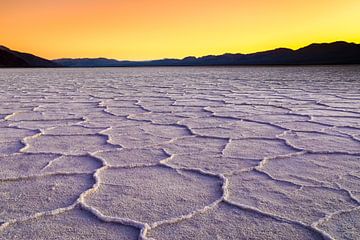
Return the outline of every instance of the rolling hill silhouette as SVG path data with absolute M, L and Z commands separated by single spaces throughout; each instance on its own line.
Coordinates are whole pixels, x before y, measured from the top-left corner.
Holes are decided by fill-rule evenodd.
M 195 57 L 187 57 L 183 59 L 167 59 L 147 61 L 118 61 L 111 59 L 64 59 L 54 60 L 59 64 L 64 66 L 79 67 L 94 67 L 101 66 L 105 67 L 110 66 L 162 66 L 208 66 L 231 65 L 300 65 L 323 64 L 360 64 L 360 44 L 349 43 L 345 42 L 333 42 L 335 43 L 312 44 L 306 47 L 295 50 L 284 48 L 250 54 L 235 54 L 211 55 L 197 58 Z
M 31 54 L 14 51 L 9 49 L 9 48 L 2 46 L 0 46 L 0 67 L 57 67 L 59 66 L 56 62 L 45 59 Z
M 165 59 L 146 61 L 121 61 L 113 59 L 101 58 L 80 58 L 74 59 L 68 58 L 58 59 L 51 61 L 29 54 L 13 51 L 5 47 L 0 47 L 0 67 L 130 67 L 153 66 L 217 66 L 260 65 L 303 65 L 360 64 L 360 44 L 350 43 L 339 41 L 340 42 L 314 44 L 295 50 L 283 48 L 249 54 L 234 54 L 212 55 L 201 57 L 187 57 L 183 59 Z

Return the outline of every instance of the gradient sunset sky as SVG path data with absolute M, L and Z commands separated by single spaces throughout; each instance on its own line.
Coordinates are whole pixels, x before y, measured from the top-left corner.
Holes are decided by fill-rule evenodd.
M 339 40 L 360 43 L 360 0 L 221 0 L 62 0 L 0 0 L 0 44 L 18 50 L 28 52 L 51 59 L 65 57 L 102 57 L 135 60 L 155 59 L 169 57 L 201 56 L 209 54 L 236 53 L 246 53 L 282 47 L 298 48 L 314 42 L 330 42 Z

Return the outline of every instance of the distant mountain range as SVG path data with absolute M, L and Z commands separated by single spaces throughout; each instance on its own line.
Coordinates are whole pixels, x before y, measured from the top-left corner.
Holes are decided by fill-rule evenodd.
M 56 62 L 45 59 L 31 54 L 19 52 L 11 50 L 10 49 L 3 46 L 0 46 L 0 67 L 59 67 L 59 66 Z
M 343 64 L 360 64 L 360 44 L 343 42 L 342 41 L 330 43 L 314 44 L 295 50 L 284 48 L 248 54 L 234 54 L 212 55 L 197 58 L 195 57 L 187 57 L 183 59 L 166 59 L 146 61 L 121 61 L 113 59 L 101 58 L 82 58 L 74 59 L 68 58 L 52 60 L 52 61 L 37 57 L 33 55 L 19 52 L 13 51 L 5 47 L 0 47 L 0 67 L 129 67 L 152 66 L 220 66 L 227 65 L 231 66 L 244 65 L 300 65 Z

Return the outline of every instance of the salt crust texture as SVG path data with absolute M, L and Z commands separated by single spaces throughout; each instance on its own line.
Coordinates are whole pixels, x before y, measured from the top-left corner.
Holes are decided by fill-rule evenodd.
M 360 70 L 356 67 L 296 67 L 244 68 L 184 68 L 0 70 L 0 239 L 88 239 L 289 239 L 360 239 Z

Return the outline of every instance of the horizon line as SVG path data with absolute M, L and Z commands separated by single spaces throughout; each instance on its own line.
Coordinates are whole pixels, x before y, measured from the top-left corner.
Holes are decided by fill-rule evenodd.
M 350 44 L 360 44 L 360 42 L 356 42 L 343 40 L 334 40 L 336 41 L 322 42 L 312 42 L 297 48 L 283 47 L 279 47 L 268 49 L 263 49 L 258 51 L 246 53 L 236 52 L 226 52 L 219 54 L 214 54 L 208 53 L 210 54 L 195 56 L 197 55 L 186 55 L 182 57 L 178 58 L 174 57 L 167 57 L 151 59 L 133 60 L 129 59 L 111 58 L 106 57 L 102 56 L 94 57 L 63 57 L 50 59 L 48 59 L 52 61 L 66 59 L 90 59 L 88 60 L 95 59 L 103 59 L 119 61 L 142 62 L 154 61 L 161 60 L 181 60 L 190 57 L 200 58 L 210 56 L 220 56 L 228 54 L 233 55 L 249 55 L 259 53 L 276 50 L 281 49 L 286 49 L 294 51 L 307 47 L 311 45 L 322 44 L 329 44 L 342 42 Z
M 44 57 L 40 54 L 39 54 L 25 50 L 13 48 L 0 44 L 0 46 L 7 48 L 11 50 L 20 52 L 25 53 L 29 53 L 36 56 L 53 61 L 57 60 L 66 59 L 103 59 L 119 61 L 120 61 L 143 62 L 172 59 L 177 60 L 181 60 L 185 58 L 191 57 L 200 58 L 208 56 L 219 56 L 229 54 L 234 55 L 238 54 L 245 55 L 249 55 L 264 52 L 280 49 L 288 49 L 294 51 L 298 50 L 311 45 L 318 44 L 328 44 L 340 42 L 343 42 L 351 44 L 360 44 L 360 41 L 358 42 L 342 40 L 333 40 L 335 41 L 317 42 L 313 42 L 303 45 L 300 47 L 295 48 L 287 47 L 283 47 L 281 46 L 269 49 L 263 49 L 253 52 L 244 53 L 238 52 L 225 52 L 217 54 L 207 53 L 209 54 L 201 55 L 185 55 L 181 57 L 168 57 L 170 56 L 160 58 L 138 59 L 133 59 L 135 60 L 129 59 L 119 58 L 107 57 L 103 55 L 98 56 L 94 57 L 84 56 L 68 57 L 50 58 Z

